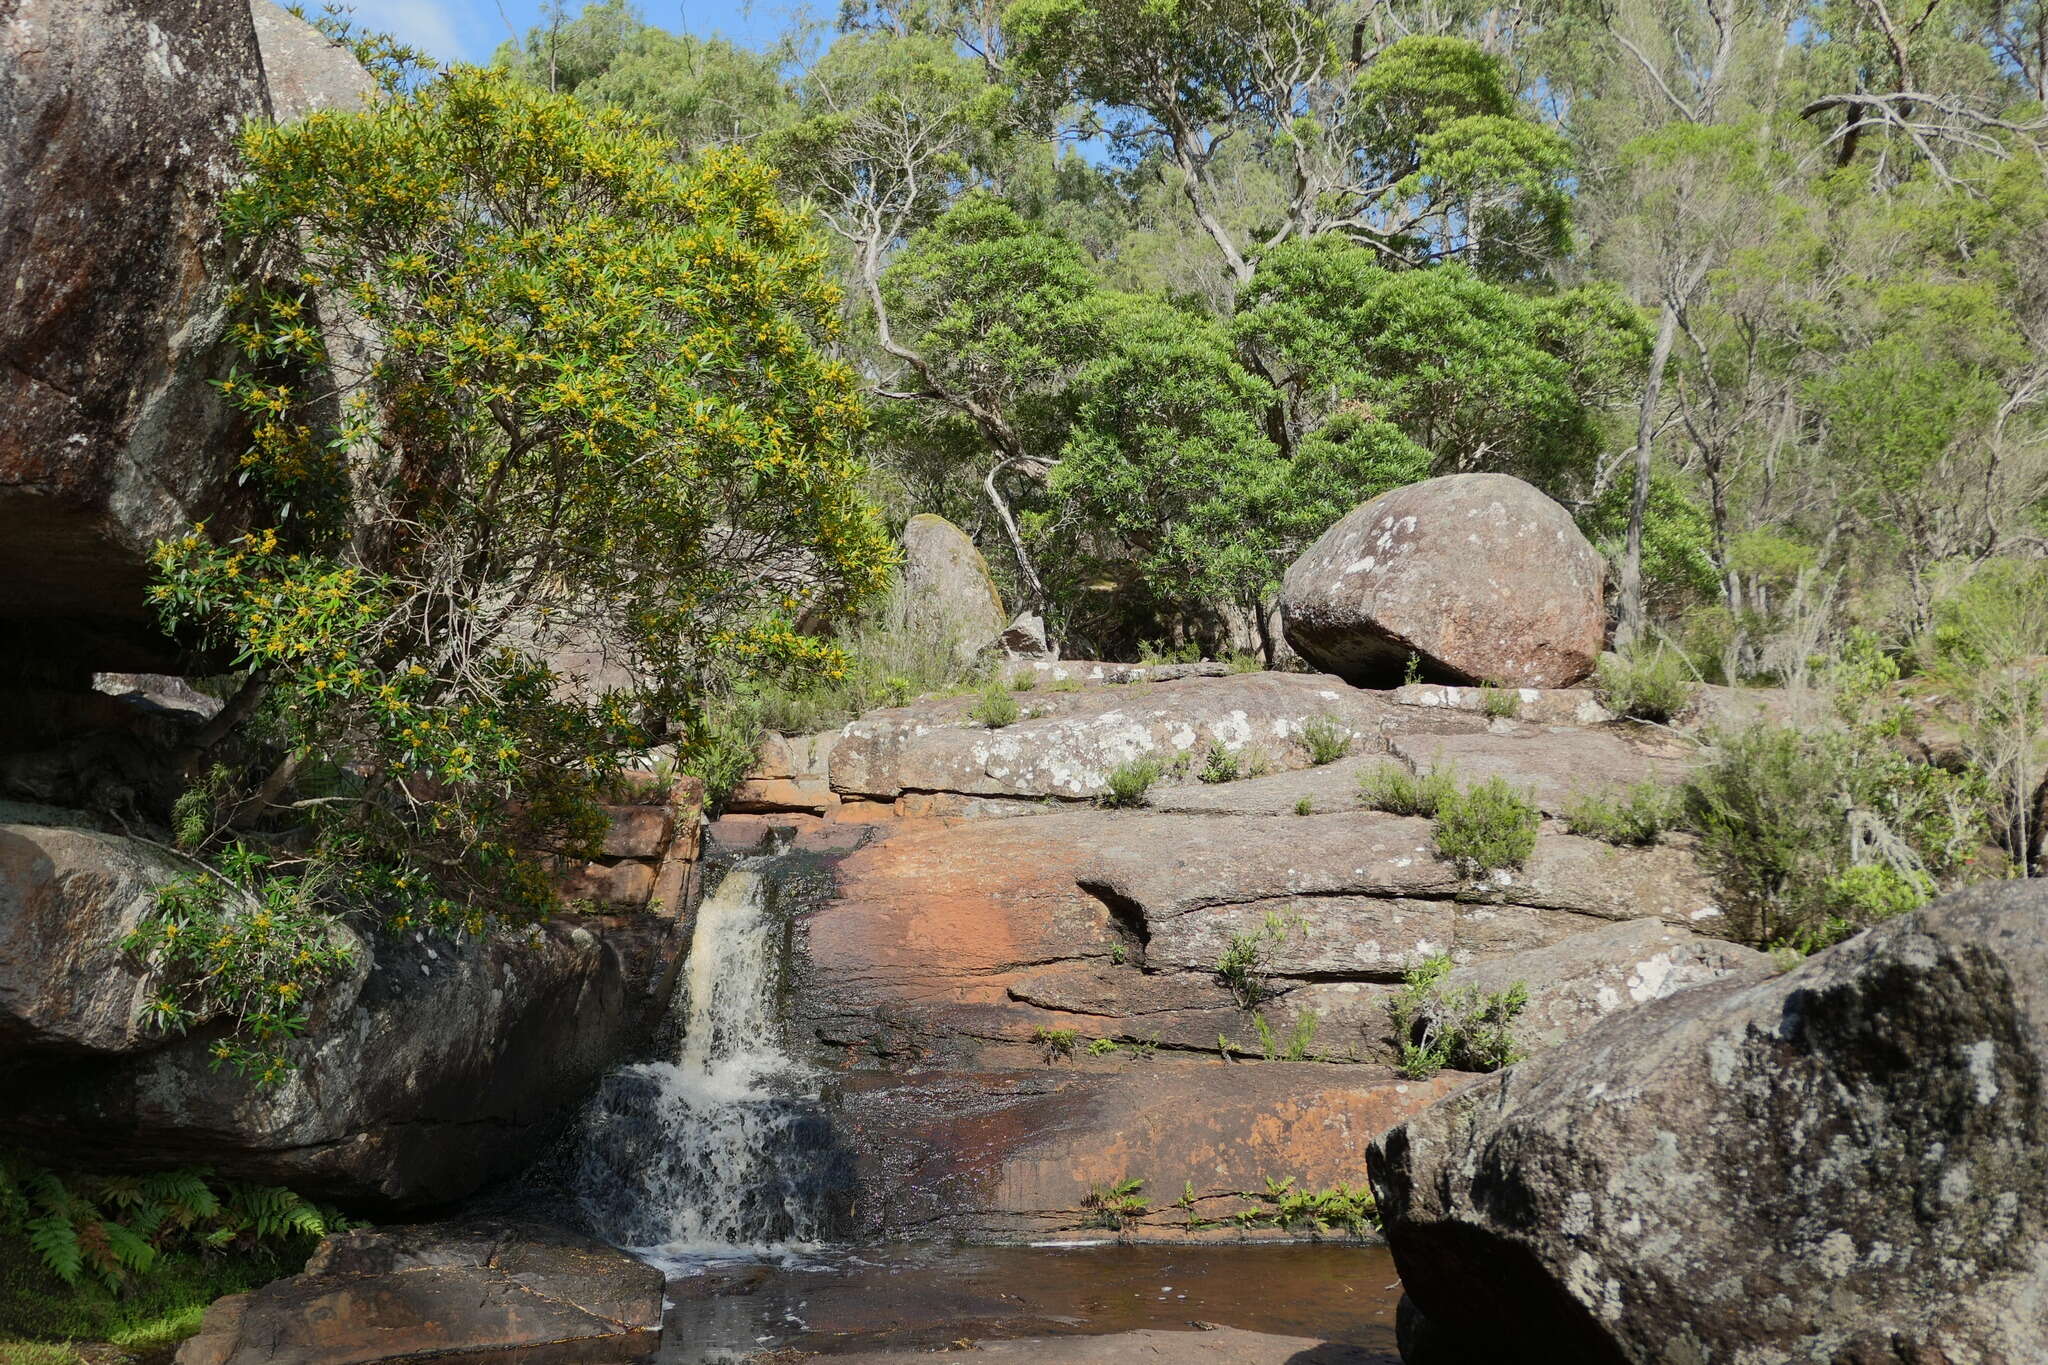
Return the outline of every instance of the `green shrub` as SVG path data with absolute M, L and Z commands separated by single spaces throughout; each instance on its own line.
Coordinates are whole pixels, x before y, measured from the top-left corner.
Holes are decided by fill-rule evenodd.
M 1225 655 L 1224 661 L 1233 675 L 1264 671 L 1265 665 L 1263 658 L 1256 652 L 1240 650 L 1233 650 Z
M 1619 845 L 1647 846 L 1657 843 L 1679 816 L 1681 800 L 1679 792 L 1656 781 L 1646 780 L 1622 790 L 1576 794 L 1561 813 L 1568 832 Z
M 1289 932 L 1290 921 L 1274 911 L 1267 911 L 1259 931 L 1233 934 L 1215 966 L 1217 975 L 1243 1009 L 1255 1009 L 1267 996 L 1262 972 L 1269 945 L 1283 942 Z M 1263 1030 L 1264 1021 L 1256 1021 Z
M 1092 1057 L 1104 1057 L 1118 1054 L 1122 1050 L 1120 1046 L 1115 1040 L 1104 1037 L 1099 1037 L 1090 1041 L 1086 1049 L 1087 1054 Z
M 1510 719 L 1519 715 L 1521 704 L 1519 689 L 1501 688 L 1488 683 L 1481 685 L 1481 711 L 1489 718 Z
M 1303 727 L 1301 737 L 1313 766 L 1321 766 L 1337 761 L 1350 752 L 1354 738 L 1350 730 L 1333 716 L 1319 716 L 1309 720 Z
M 1527 1005 L 1527 983 L 1517 982 L 1505 990 L 1487 995 L 1474 986 L 1446 989 L 1442 982 L 1454 967 L 1448 954 L 1434 954 L 1405 974 L 1403 987 L 1387 1004 L 1402 1073 L 1412 1079 L 1427 1079 L 1446 1067 L 1466 1071 L 1493 1071 L 1517 1061 L 1523 1055 L 1513 1036 L 1513 1022 Z
M 1498 776 L 1457 794 L 1443 797 L 1436 806 L 1434 837 L 1438 853 L 1469 875 L 1480 875 L 1495 869 L 1520 867 L 1534 849 L 1541 814 L 1531 802 L 1515 792 Z
M 1131 808 L 1146 804 L 1150 789 L 1166 771 L 1158 759 L 1148 756 L 1124 762 L 1112 770 L 1108 776 L 1106 792 L 1100 797 L 1101 804 L 1114 808 Z
M 1457 786 L 1453 772 L 1433 767 L 1428 773 L 1417 776 L 1398 763 L 1389 762 L 1360 776 L 1360 797 L 1369 808 L 1407 816 L 1434 817 L 1443 801 L 1457 794 Z
M 1314 813 L 1314 804 L 1312 798 L 1305 796 L 1298 799 L 1293 808 L 1293 813 L 1298 816 L 1307 816 Z
M 1677 650 L 1660 645 L 1627 653 L 1603 655 L 1599 663 L 1597 690 L 1603 705 L 1620 717 L 1662 723 L 1683 712 L 1690 703 L 1695 689 L 1684 656 Z
M 1258 1015 L 1253 1016 L 1254 1027 L 1266 1060 L 1295 1062 L 1314 1060 L 1312 1049 L 1314 1037 L 1320 1022 L 1318 1014 L 1312 1010 L 1304 1010 L 1296 1019 L 1283 1043 L 1263 1017 Z
M 735 789 L 757 763 L 764 731 L 773 726 L 764 726 L 759 703 L 749 696 L 731 695 L 708 704 L 687 721 L 678 748 L 678 768 L 702 782 L 707 815 L 721 814 Z
M 1887 704 L 1861 710 L 1847 702 L 1852 718 L 1838 730 L 1795 729 L 1763 723 L 1717 736 L 1683 790 L 1684 822 L 1699 835 L 1701 859 L 1717 883 L 1731 935 L 1764 947 L 1813 951 L 1893 914 L 1918 907 L 1939 890 L 1967 877 L 1988 833 L 1991 797 L 1975 770 L 1949 771 L 1909 759 L 1897 746 L 1898 711 Z
M 209 1015 L 231 1020 L 235 1029 L 215 1040 L 210 1048 L 214 1066 L 227 1065 L 263 1084 L 275 1084 L 291 1067 L 282 1048 L 307 1026 L 309 1001 L 322 985 L 346 972 L 354 957 L 335 920 L 311 905 L 316 887 L 293 875 L 263 876 L 271 858 L 237 841 L 217 853 L 218 872 L 202 870 L 159 887 L 155 902 L 120 946 L 160 972 L 164 983 L 144 1011 L 151 1029 L 182 1034 L 196 1018 Z
M 990 729 L 1002 728 L 1016 722 L 1021 716 L 1021 708 L 1011 691 L 998 681 L 992 682 L 983 689 L 977 702 L 970 710 L 970 717 L 978 723 Z
M 1076 1030 L 1040 1026 L 1034 1030 L 1033 1041 L 1040 1047 L 1044 1061 L 1048 1064 L 1063 1058 L 1070 1060 L 1077 1055 L 1079 1048 L 1079 1036 Z
M 1148 1211 L 1148 1205 L 1139 1195 L 1144 1183 L 1141 1179 L 1129 1178 L 1107 1186 L 1095 1187 L 1083 1201 L 1083 1207 L 1094 1211 L 1098 1225 L 1113 1230 L 1123 1230 L 1131 1223 L 1144 1217 Z
M 1198 777 L 1201 782 L 1211 784 L 1234 782 L 1241 776 L 1238 758 L 1219 745 L 1211 749 Z

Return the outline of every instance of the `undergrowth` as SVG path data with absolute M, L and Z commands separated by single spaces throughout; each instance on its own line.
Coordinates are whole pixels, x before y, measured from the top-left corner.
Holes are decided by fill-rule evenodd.
M 1678 822 L 1681 800 L 1677 791 L 1651 779 L 1623 789 L 1590 792 L 1575 795 L 1561 813 L 1568 832 L 1630 847 L 1654 845 Z
M 1520 1059 L 1523 1054 L 1513 1035 L 1513 1022 L 1527 1005 L 1527 983 L 1517 982 L 1501 992 L 1482 993 L 1476 985 L 1448 989 L 1442 984 L 1454 966 L 1448 954 L 1434 954 L 1405 974 L 1403 988 L 1386 1003 L 1403 1075 L 1413 1079 L 1426 1079 L 1446 1068 L 1477 1072 L 1495 1071 Z
M 1599 662 L 1597 690 L 1603 705 L 1620 717 L 1664 723 L 1686 710 L 1695 691 L 1688 663 L 1682 652 L 1660 644 L 1602 656 Z

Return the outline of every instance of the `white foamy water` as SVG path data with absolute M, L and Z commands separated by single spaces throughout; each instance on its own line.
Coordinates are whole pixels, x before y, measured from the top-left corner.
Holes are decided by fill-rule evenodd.
M 738 863 L 699 909 L 678 1006 L 686 1019 L 677 1060 L 626 1067 L 608 1077 L 588 1116 L 578 1194 L 602 1234 L 674 1274 L 705 1258 L 804 1250 L 822 1240 L 819 1153 L 830 1137 L 809 1071 L 780 1049 L 777 1012 L 786 925 L 770 912 L 762 859 Z

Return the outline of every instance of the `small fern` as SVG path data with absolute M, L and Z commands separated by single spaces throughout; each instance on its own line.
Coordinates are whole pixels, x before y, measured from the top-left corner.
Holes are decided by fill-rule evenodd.
M 56 1278 L 73 1287 L 89 1272 L 117 1291 L 152 1270 L 165 1253 L 183 1249 L 257 1248 L 267 1244 L 298 1247 L 351 1225 L 346 1219 L 286 1188 L 213 1180 L 204 1169 L 186 1168 L 139 1175 L 56 1172 L 17 1154 L 0 1152 L 0 1238 L 20 1237 Z

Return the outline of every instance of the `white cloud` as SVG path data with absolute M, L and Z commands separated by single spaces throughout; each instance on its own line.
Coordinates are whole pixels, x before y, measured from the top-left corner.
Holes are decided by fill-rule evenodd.
M 463 39 L 466 26 L 445 0 L 353 0 L 353 21 L 365 28 L 388 32 L 400 40 L 421 49 L 443 62 L 462 59 L 468 46 Z

